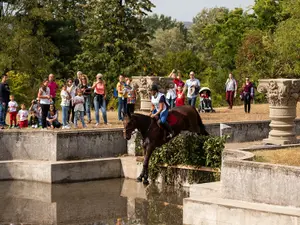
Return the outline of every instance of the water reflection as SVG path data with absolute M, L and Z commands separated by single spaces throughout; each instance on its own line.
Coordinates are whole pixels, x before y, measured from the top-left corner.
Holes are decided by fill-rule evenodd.
M 78 224 L 101 225 L 120 225 L 143 224 L 148 225 L 155 224 L 176 225 L 182 224 L 182 199 L 188 197 L 188 192 L 184 190 L 180 190 L 169 186 L 164 187 L 152 184 L 146 188 L 141 184 L 132 180 L 116 179 L 111 180 L 99 181 L 80 183 L 52 185 L 41 183 L 18 181 L 8 181 L 0 182 L 0 224 L 17 225 L 21 224 L 25 225 L 32 224 Z

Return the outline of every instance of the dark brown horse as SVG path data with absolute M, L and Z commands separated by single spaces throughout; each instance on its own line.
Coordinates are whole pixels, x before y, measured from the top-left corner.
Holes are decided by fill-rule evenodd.
M 125 116 L 123 121 L 124 127 L 124 136 L 128 141 L 131 137 L 133 132 L 137 129 L 141 133 L 143 140 L 142 146 L 144 150 L 144 158 L 143 169 L 140 175 L 136 180 L 140 182 L 144 181 L 144 184 L 148 184 L 148 166 L 151 155 L 154 149 L 161 146 L 171 140 L 164 137 L 166 137 L 165 129 L 164 131 L 157 123 L 157 119 L 145 115 L 139 114 L 133 114 L 130 116 Z M 174 137 L 178 135 L 182 131 L 188 131 L 196 133 L 200 135 L 209 135 L 205 128 L 199 115 L 195 108 L 191 106 L 179 106 L 181 107 L 176 107 L 169 111 L 168 121 L 172 128 L 174 132 Z

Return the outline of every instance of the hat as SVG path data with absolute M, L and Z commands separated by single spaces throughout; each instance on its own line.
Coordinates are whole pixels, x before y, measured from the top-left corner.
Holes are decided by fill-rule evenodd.
M 154 84 L 153 86 L 152 84 L 150 91 L 158 91 L 158 86 Z
M 104 76 L 100 73 L 96 75 L 96 78 L 102 78 Z

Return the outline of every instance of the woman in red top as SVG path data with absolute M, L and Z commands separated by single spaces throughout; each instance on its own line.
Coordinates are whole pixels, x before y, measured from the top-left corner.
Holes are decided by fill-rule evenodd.
M 101 78 L 103 78 L 103 75 L 101 74 L 97 74 L 96 79 L 96 83 L 95 81 L 91 89 L 94 89 L 95 96 L 94 99 L 94 103 L 96 122 L 96 127 L 98 126 L 100 122 L 99 113 L 99 109 L 101 109 L 104 122 L 105 125 L 108 125 L 107 121 L 106 102 L 106 86 L 105 81 Z
M 183 91 L 183 87 L 182 86 L 178 86 L 178 88 L 176 92 L 176 94 L 177 96 L 175 105 L 176 107 L 185 105 L 185 95 Z
M 173 78 L 173 82 L 176 86 L 176 89 L 180 86 L 184 87 L 184 83 L 185 84 L 182 80 L 181 77 L 181 73 L 179 70 L 177 75 L 176 77 L 175 69 L 173 69 L 171 73 L 170 73 L 168 77 L 169 77 Z

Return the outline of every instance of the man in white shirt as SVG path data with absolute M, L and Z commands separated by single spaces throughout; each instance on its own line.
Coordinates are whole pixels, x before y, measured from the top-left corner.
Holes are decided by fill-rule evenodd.
M 198 95 L 200 88 L 200 82 L 199 80 L 195 78 L 195 74 L 192 70 L 190 73 L 190 79 L 187 80 L 185 84 L 183 92 L 185 92 L 187 88 L 187 91 L 188 105 L 195 107 L 196 101 L 196 99 Z
M 235 79 L 233 77 L 232 73 L 230 73 L 228 78 L 225 84 L 226 90 L 226 102 L 227 100 L 229 107 L 227 108 L 232 109 L 233 105 L 234 98 L 236 97 L 237 89 L 237 83 Z

